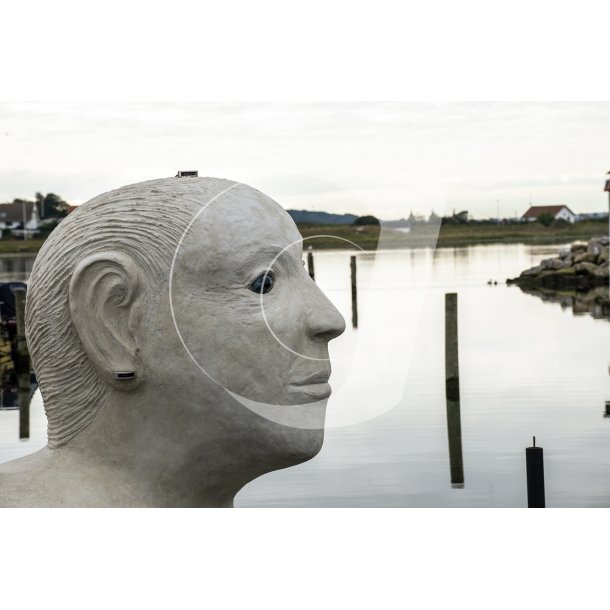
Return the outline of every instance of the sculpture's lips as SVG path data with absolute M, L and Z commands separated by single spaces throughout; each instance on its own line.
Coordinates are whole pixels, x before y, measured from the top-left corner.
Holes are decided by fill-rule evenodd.
M 297 386 L 301 386 L 319 384 L 327 384 L 330 377 L 330 373 L 325 371 L 320 371 L 322 372 L 315 373 L 301 380 L 297 381 L 293 381 L 290 385 Z
M 301 380 L 289 383 L 291 389 L 297 392 L 319 400 L 329 397 L 332 390 L 330 385 L 328 382 L 330 376 L 329 372 L 325 371 L 313 374 Z
M 291 384 L 291 389 L 299 394 L 305 395 L 316 400 L 322 400 L 331 396 L 332 389 L 329 383 L 317 383 L 313 384 L 307 384 L 295 385 Z

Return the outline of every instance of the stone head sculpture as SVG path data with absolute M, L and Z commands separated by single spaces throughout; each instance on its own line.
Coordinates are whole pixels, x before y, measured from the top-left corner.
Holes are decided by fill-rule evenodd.
M 0 467 L 0 505 L 230 506 L 239 488 L 262 474 L 302 462 L 316 455 L 322 446 L 325 408 L 330 392 L 328 342 L 344 330 L 344 320 L 308 275 L 302 264 L 301 239 L 291 218 L 279 205 L 253 188 L 227 180 L 193 177 L 160 179 L 127 186 L 92 199 L 67 217 L 47 239 L 34 264 L 27 296 L 26 327 L 28 343 L 48 418 L 48 448 Z

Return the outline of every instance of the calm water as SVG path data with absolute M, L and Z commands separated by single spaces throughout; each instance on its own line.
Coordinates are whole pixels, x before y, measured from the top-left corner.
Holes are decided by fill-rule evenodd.
M 455 249 L 394 251 L 358 255 L 359 329 L 348 331 L 331 345 L 333 395 L 329 403 L 328 427 L 324 448 L 316 458 L 300 466 L 268 474 L 248 485 L 236 497 L 236 506 L 526 506 L 525 450 L 534 434 L 544 450 L 547 506 L 610 506 L 610 420 L 603 417 L 605 399 L 610 401 L 610 323 L 586 315 L 574 316 L 571 311 L 504 285 L 504 280 L 556 253 L 560 246 L 489 245 Z M 461 416 L 465 486 L 460 489 L 451 486 L 444 386 L 444 292 L 457 292 L 459 301 Z M 316 280 L 349 322 L 351 318 L 349 280 L 349 251 L 315 253 Z M 0 462 L 37 450 L 45 443 L 45 422 L 39 395 L 35 395 L 31 409 L 31 440 L 19 442 L 17 411 L 0 411 Z M 10 272 L 0 260 L 1 279 L 24 279 L 32 263 L 24 259 Z M 497 286 L 486 285 L 491 278 L 499 281 Z

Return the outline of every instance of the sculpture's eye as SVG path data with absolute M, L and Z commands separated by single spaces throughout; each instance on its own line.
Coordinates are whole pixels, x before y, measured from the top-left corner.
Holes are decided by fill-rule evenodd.
M 270 273 L 264 274 L 264 273 L 260 275 L 250 284 L 249 289 L 254 292 L 259 293 L 265 294 L 271 291 L 274 285 L 274 277 Z

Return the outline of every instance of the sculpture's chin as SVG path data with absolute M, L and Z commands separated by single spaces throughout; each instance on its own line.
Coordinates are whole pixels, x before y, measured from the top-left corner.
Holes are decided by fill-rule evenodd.
M 316 456 L 322 448 L 324 439 L 324 429 L 294 429 L 285 435 L 286 443 L 284 447 L 283 461 L 286 463 L 283 467 L 293 466 L 310 460 Z
M 304 461 L 311 459 L 317 455 L 321 451 L 324 440 L 324 429 L 310 430 L 303 430 L 301 431 L 305 437 L 301 446 L 301 456 Z

